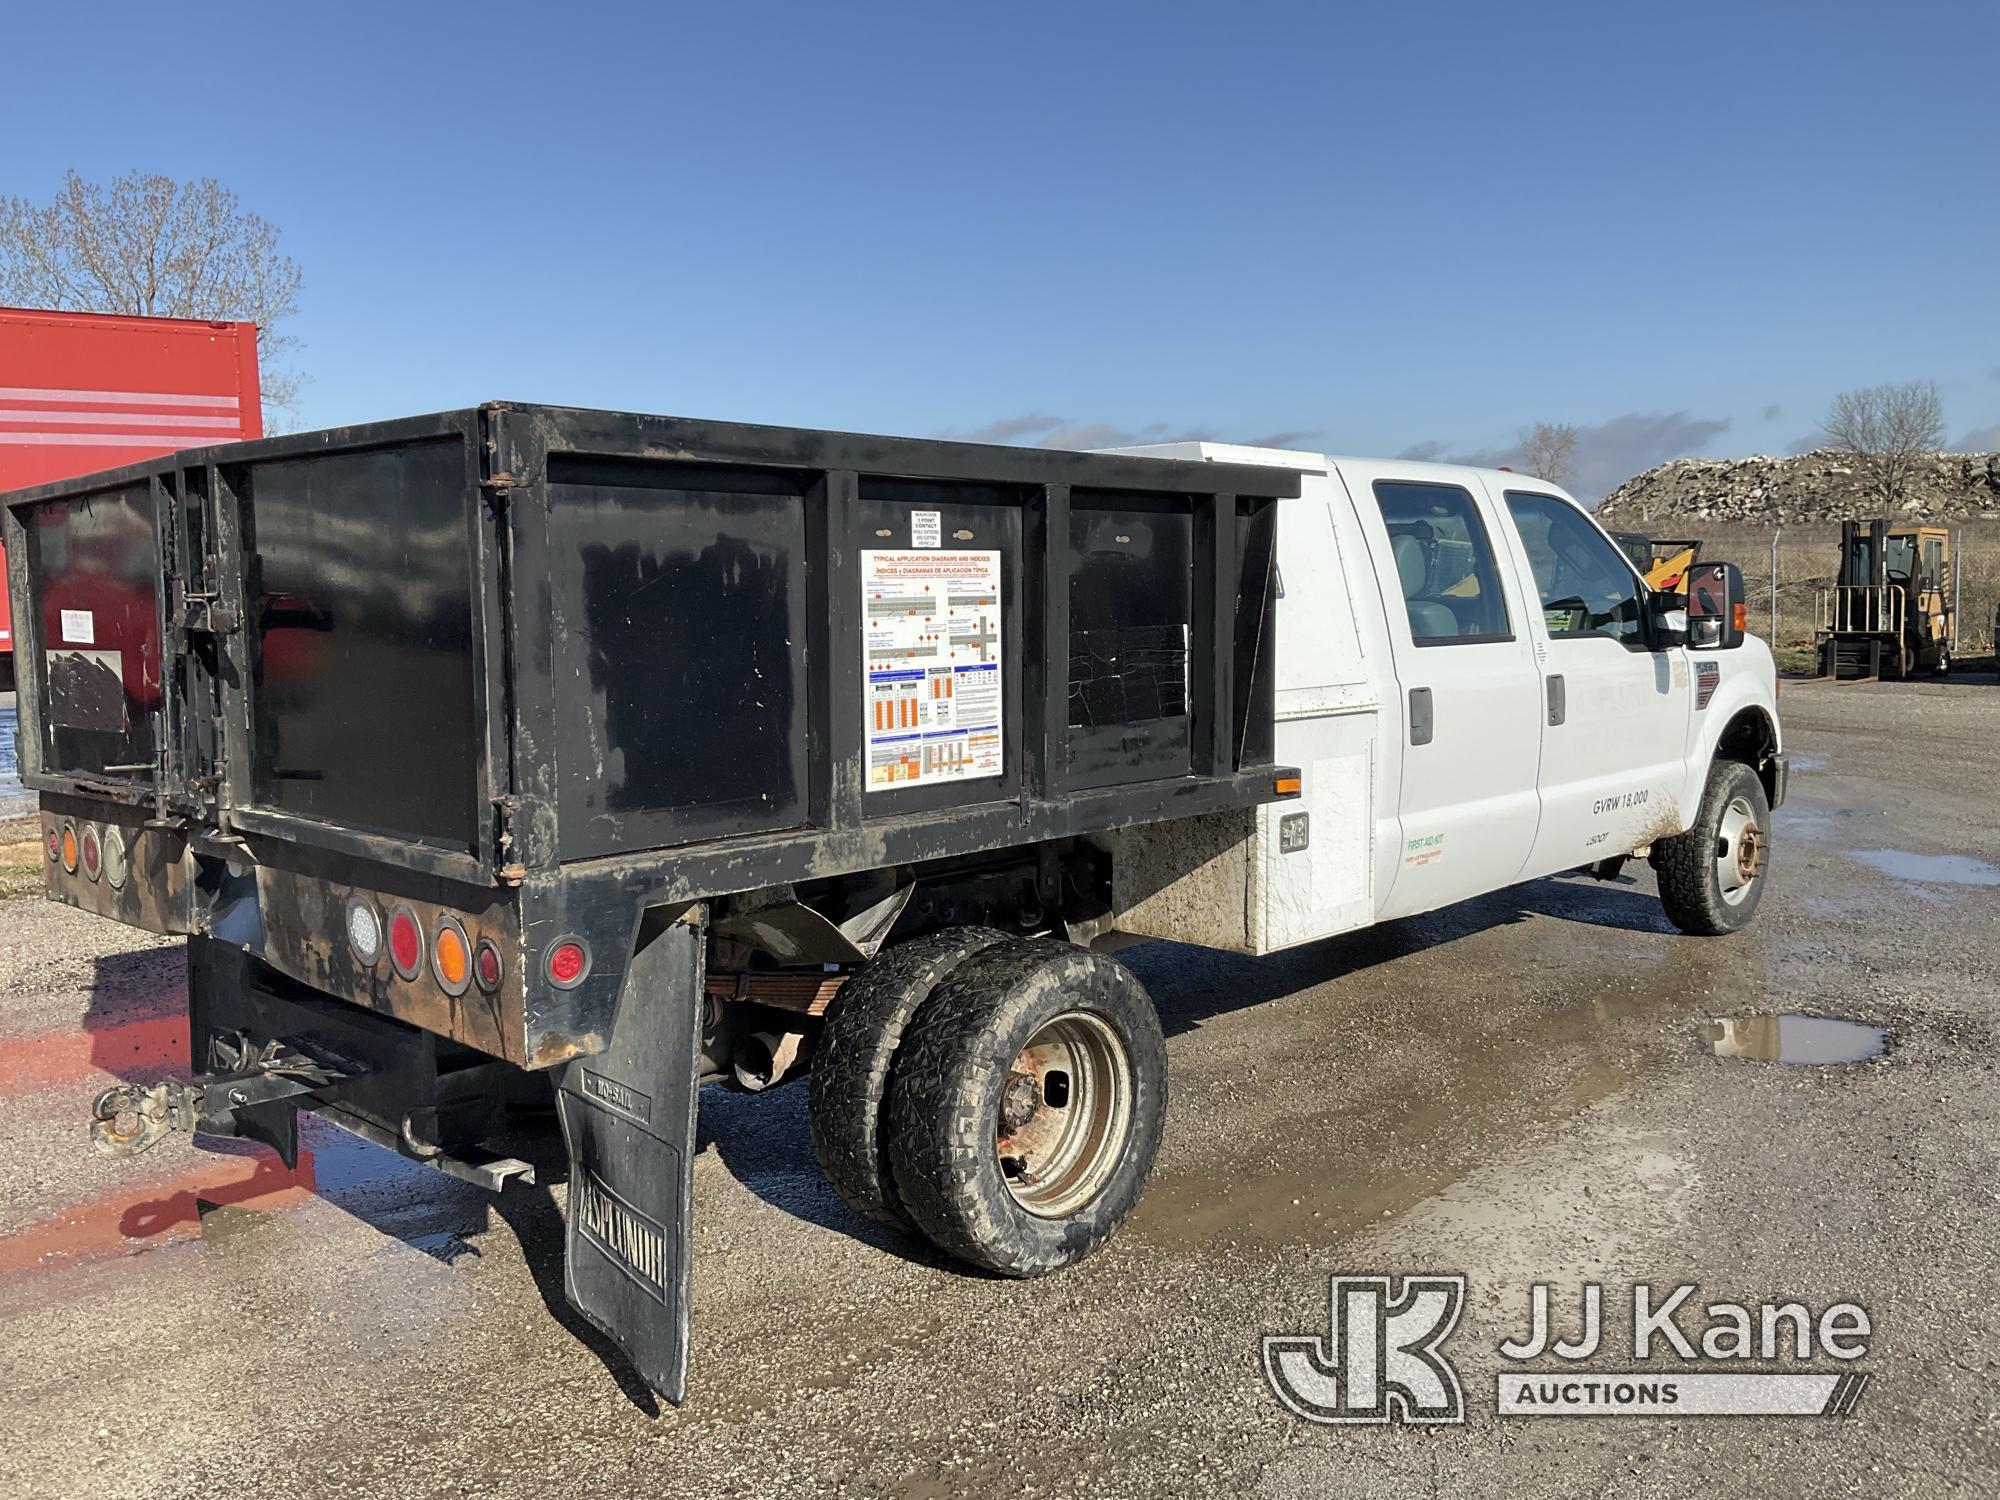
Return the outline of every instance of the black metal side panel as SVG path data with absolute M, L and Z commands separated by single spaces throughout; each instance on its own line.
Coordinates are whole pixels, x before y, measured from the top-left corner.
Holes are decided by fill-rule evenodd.
M 469 493 L 463 441 L 443 440 L 261 463 L 225 472 L 246 507 L 252 638 L 253 801 L 261 807 L 350 827 L 418 838 L 470 851 L 479 847 L 478 759 L 485 732 L 475 715 L 472 570 L 467 542 Z
M 556 455 L 549 462 L 550 557 L 558 618 L 555 632 L 556 754 L 562 859 L 568 859 L 802 825 L 806 819 L 807 627 L 804 492 L 815 476 L 795 472 Z
M 1029 493 L 1005 487 L 863 476 L 859 483 L 857 552 L 894 552 L 912 547 L 919 516 L 927 516 L 936 533 L 921 546 L 947 552 L 998 552 L 1000 564 L 1000 592 L 991 617 L 981 616 L 977 644 L 960 643 L 971 655 L 993 662 L 1001 675 L 1001 772 L 994 776 L 929 781 L 915 786 L 883 786 L 864 775 L 863 813 L 870 818 L 1017 798 L 1022 784 L 1022 686 L 1030 675 L 1019 604 L 1022 515 Z M 833 712 L 850 715 L 872 706 L 873 674 L 862 705 L 836 700 Z M 838 608 L 870 608 L 865 582 L 858 600 L 840 602 Z
M 1071 491 L 1069 615 L 1069 785 L 1079 788 L 1189 774 L 1191 767 L 1191 680 L 1194 544 L 1193 516 L 1186 497 L 1077 489 Z
M 1274 756 L 1275 646 L 1275 592 L 1273 563 L 1278 505 L 1267 500 L 1247 499 L 1238 501 L 1239 572 L 1237 577 L 1233 641 L 1235 661 L 1232 677 L 1235 746 L 1234 767 L 1245 768 L 1272 764 Z
M 695 1134 L 696 1080 L 704 970 L 705 908 L 697 903 L 677 912 L 651 912 L 627 971 L 606 1049 L 562 1067 L 557 1098 L 570 1161 L 566 1290 L 571 1305 L 623 1348 L 648 1384 L 676 1404 L 685 1394 L 688 1342 L 691 1173 Z
M 155 500 L 150 484 L 141 481 L 113 490 L 39 504 L 23 514 L 32 592 L 30 617 L 15 624 L 23 690 L 39 691 L 42 768 L 53 773 L 151 781 L 158 751 L 158 717 L 162 704 L 161 561 Z

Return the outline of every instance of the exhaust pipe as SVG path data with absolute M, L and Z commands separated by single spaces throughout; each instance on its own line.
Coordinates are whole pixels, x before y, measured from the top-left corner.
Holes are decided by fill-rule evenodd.
M 759 1031 L 739 1038 L 733 1050 L 732 1071 L 738 1087 L 748 1092 L 759 1092 L 782 1082 L 791 1072 L 799 1060 L 806 1038 L 802 1031 L 771 1032 Z

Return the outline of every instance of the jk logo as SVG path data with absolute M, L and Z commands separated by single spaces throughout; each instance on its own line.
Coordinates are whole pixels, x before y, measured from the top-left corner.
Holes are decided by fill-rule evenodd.
M 1401 1278 L 1400 1294 L 1392 1295 L 1391 1277 L 1371 1275 L 1331 1276 L 1329 1334 L 1269 1335 L 1262 1340 L 1264 1374 L 1278 1400 L 1295 1414 L 1319 1424 L 1365 1423 L 1458 1424 L 1465 1422 L 1464 1398 L 1457 1369 L 1439 1349 L 1456 1325 L 1463 1308 L 1467 1279 L 1462 1275 L 1411 1275 Z

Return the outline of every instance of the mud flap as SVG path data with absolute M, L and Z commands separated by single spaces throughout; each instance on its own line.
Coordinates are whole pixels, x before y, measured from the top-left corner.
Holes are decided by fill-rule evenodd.
M 697 904 L 647 924 L 626 975 L 606 1050 L 561 1066 L 557 1098 L 570 1164 L 565 1287 L 570 1305 L 623 1349 L 647 1384 L 675 1405 L 684 1400 L 689 1332 L 690 1201 L 704 970 L 705 908 Z

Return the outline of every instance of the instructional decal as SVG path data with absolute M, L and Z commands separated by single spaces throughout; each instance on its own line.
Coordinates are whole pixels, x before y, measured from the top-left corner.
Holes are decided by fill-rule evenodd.
M 64 609 L 60 611 L 60 628 L 62 644 L 90 646 L 95 644 L 93 614 L 86 610 Z
M 911 515 L 911 534 L 910 543 L 913 548 L 937 548 L 941 546 L 941 511 L 912 510 Z
M 1002 706 L 1001 554 L 997 551 L 925 550 L 861 552 L 865 688 L 863 709 L 869 792 L 1003 775 Z

